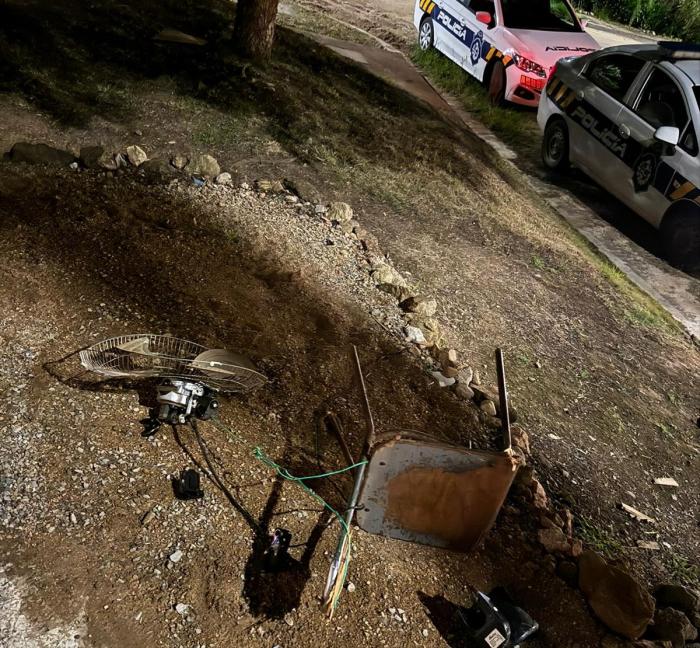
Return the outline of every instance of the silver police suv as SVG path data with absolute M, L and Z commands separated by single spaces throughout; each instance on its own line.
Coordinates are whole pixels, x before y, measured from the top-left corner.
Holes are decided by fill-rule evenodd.
M 543 133 L 542 156 L 545 165 L 551 170 L 562 171 L 574 164 L 659 230 L 667 258 L 676 266 L 690 269 L 700 266 L 700 108 L 700 46 L 680 43 L 660 43 L 656 45 L 628 45 L 609 48 L 575 59 L 561 59 L 551 73 L 538 108 L 538 122 Z

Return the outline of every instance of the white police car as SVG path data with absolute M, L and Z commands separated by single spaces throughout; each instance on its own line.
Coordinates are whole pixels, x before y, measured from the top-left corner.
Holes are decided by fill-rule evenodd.
M 434 47 L 478 79 L 486 84 L 492 103 L 497 104 L 504 100 L 536 107 L 551 69 L 561 57 L 582 55 L 599 49 L 597 42 L 584 31 L 585 24 L 578 19 L 568 0 L 417 0 L 414 12 L 414 24 L 418 30 L 420 47 L 424 50 Z
M 700 265 L 700 111 L 700 46 L 677 43 L 660 43 L 656 45 L 628 45 L 610 48 L 573 60 L 561 61 L 551 75 L 539 106 L 538 123 L 544 133 L 542 151 L 543 163 L 552 170 L 562 170 L 574 164 L 660 231 L 667 258 L 675 265 L 684 268 L 694 268 Z

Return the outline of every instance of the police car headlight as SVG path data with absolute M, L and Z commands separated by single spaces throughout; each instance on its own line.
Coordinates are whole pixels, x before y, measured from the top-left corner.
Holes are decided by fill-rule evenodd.
M 517 67 L 523 71 L 536 75 L 542 78 L 546 78 L 547 74 L 543 66 L 533 61 L 514 52 L 511 55 Z

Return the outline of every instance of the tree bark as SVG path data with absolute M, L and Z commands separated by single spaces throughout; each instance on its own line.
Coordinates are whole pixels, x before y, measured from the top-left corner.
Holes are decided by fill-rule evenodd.
M 238 51 L 243 57 L 261 61 L 267 60 L 270 56 L 274 38 L 275 23 L 278 5 L 278 0 L 238 0 L 234 28 L 234 37 Z

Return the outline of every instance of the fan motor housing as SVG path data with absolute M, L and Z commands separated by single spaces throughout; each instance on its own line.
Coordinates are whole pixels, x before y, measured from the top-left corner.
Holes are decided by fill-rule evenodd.
M 161 407 L 158 418 L 163 421 L 174 423 L 185 423 L 193 414 L 200 418 L 210 418 L 218 407 L 218 403 L 209 389 L 202 384 L 176 380 L 171 380 L 157 387 L 157 401 Z

